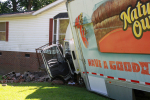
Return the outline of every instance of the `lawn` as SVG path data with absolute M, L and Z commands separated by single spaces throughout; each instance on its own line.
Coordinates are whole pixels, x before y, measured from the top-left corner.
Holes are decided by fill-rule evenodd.
M 0 100 L 111 100 L 107 98 L 97 94 L 87 91 L 85 87 L 79 87 L 64 85 L 53 85 L 49 83 L 45 82 L 41 82 L 43 83 L 12 83 L 7 84 L 7 86 L 2 86 L 2 84 L 0 84 Z

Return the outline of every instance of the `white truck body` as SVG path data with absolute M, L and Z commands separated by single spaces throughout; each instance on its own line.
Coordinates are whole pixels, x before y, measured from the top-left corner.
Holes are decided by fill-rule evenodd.
M 64 54 L 63 52 L 64 56 L 64 58 L 67 50 L 68 48 L 69 50 L 70 52 L 71 50 L 70 54 L 71 52 L 72 58 L 72 60 L 75 67 L 75 73 L 78 74 L 79 74 L 80 70 L 78 60 L 76 57 L 75 50 L 74 41 L 72 35 L 70 24 L 69 24 L 66 31 L 66 34 L 64 42 L 64 46 L 63 50 Z
M 144 92 L 149 93 L 150 91 L 150 30 L 150 2 L 147 0 L 140 0 L 142 1 L 134 0 L 125 0 L 127 1 L 121 0 L 67 0 L 66 3 L 68 11 L 70 22 L 70 30 L 66 32 L 66 36 L 72 36 L 68 40 L 74 41 L 71 47 L 75 52 L 76 58 L 78 59 L 75 65 L 76 70 L 80 68 L 80 73 L 84 80 L 86 86 L 89 91 L 92 91 L 106 96 L 118 100 L 136 100 L 137 93 L 136 91 Z M 145 95 L 145 97 L 150 98 L 150 96 Z

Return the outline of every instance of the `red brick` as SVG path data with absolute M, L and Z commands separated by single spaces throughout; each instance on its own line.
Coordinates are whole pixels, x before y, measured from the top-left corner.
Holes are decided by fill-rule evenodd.
M 25 71 L 39 71 L 39 64 L 36 53 L 24 52 L 19 52 L 5 51 L 0 51 L 1 52 L 2 52 L 2 55 L 0 57 L 0 74 L 7 74 L 9 72 L 13 71 L 23 73 Z M 24 56 L 26 55 L 24 54 L 30 54 L 30 57 L 29 58 Z M 40 59 L 39 59 L 41 62 L 42 64 L 42 60 L 40 55 L 39 53 Z

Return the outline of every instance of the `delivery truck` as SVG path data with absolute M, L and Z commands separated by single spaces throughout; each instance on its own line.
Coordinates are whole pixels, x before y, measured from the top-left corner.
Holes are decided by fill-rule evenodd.
M 73 59 L 73 55 L 75 55 L 77 60 L 76 61 L 76 65 L 74 65 L 75 69 L 79 71 L 83 79 L 87 89 L 105 96 L 118 100 L 140 100 L 138 99 L 145 100 L 143 99 L 149 100 L 150 98 L 150 37 L 150 0 L 66 0 L 66 4 L 68 12 L 70 23 L 70 28 L 68 32 L 66 32 L 66 36 L 69 36 L 69 34 L 72 34 L 72 38 L 69 39 L 74 43 L 74 53 L 75 54 L 71 53 Z
M 117 100 L 150 100 L 150 1 L 148 0 L 66 0 L 66 5 L 68 12 L 70 22 L 66 32 L 66 36 L 64 40 L 64 46 L 62 47 L 61 45 L 55 44 L 42 48 L 41 52 L 45 67 L 50 78 L 51 79 L 58 76 L 62 77 L 65 80 L 72 79 L 76 79 L 80 85 L 84 83 L 87 89 L 88 90 L 105 96 Z

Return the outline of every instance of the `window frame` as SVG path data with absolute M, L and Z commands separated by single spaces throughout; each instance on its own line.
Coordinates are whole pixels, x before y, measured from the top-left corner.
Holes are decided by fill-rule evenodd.
M 60 24 L 60 20 L 67 20 L 65 19 L 69 20 L 69 18 L 56 18 L 58 19 L 54 19 L 53 22 L 53 39 L 52 39 L 54 42 L 55 38 L 54 40 L 55 37 L 54 36 L 56 35 L 56 43 L 52 43 L 55 44 L 59 44 L 59 42 L 57 40 L 59 40 L 59 35 L 67 35 L 65 34 L 67 33 L 62 33 L 60 34 L 59 31 L 60 27 L 59 29 Z M 57 24 L 56 27 L 56 34 L 55 32 L 55 20 Z
M 5 25 L 5 31 L 1 31 L 0 29 L 0 32 L 4 32 L 5 34 L 5 40 L 0 40 L 1 41 L 6 41 L 6 22 L 0 22 L 0 23 L 4 23 Z
M 9 28 L 9 22 L 5 22 L 7 21 L 3 22 L 0 22 L 1 23 L 5 23 L 5 31 L 0 31 L 1 32 L 5 32 L 5 40 L 0 40 L 0 41 L 4 41 L 8 42 L 8 38 Z

